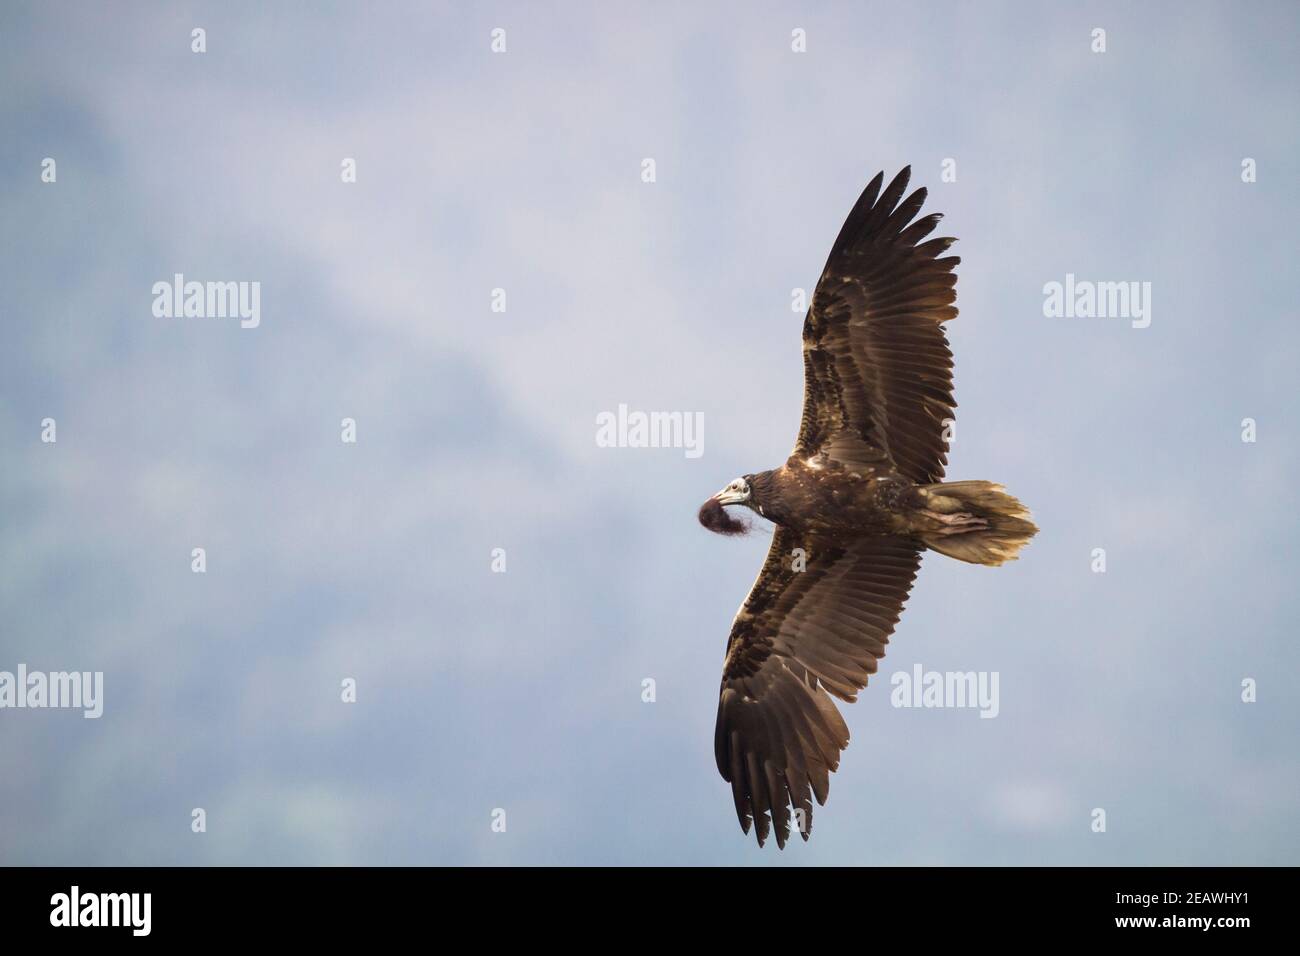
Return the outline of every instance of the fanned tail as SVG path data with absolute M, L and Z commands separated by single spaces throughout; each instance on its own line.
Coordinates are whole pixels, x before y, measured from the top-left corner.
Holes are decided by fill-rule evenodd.
M 925 501 L 925 511 L 922 516 L 927 527 L 920 532 L 921 540 L 932 550 L 969 563 L 996 566 L 1017 558 L 1018 552 L 1038 531 L 1028 510 L 998 484 L 986 481 L 957 481 L 921 486 L 920 491 Z

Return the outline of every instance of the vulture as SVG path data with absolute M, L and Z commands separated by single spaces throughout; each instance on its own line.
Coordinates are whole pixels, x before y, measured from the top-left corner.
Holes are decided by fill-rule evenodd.
M 876 670 L 927 549 L 968 563 L 996 566 L 1012 559 L 1037 531 L 1028 511 L 1000 485 L 985 481 L 943 481 L 953 409 L 952 357 L 943 325 L 957 316 L 954 269 L 960 258 L 945 255 L 954 238 L 927 238 L 942 218 L 938 213 L 917 218 L 927 194 L 923 187 L 906 196 L 910 166 L 883 188 L 883 172 L 871 180 L 846 218 L 817 283 L 803 326 L 804 396 L 801 425 L 793 451 L 782 466 L 737 478 L 703 504 L 698 519 L 711 532 L 739 534 L 749 527 L 724 509 L 746 507 L 776 525 L 766 560 L 732 624 L 724 658 L 714 742 L 718 771 L 731 786 L 738 821 L 746 835 L 753 826 L 760 847 L 772 832 L 783 849 L 793 824 L 805 841 L 810 836 L 814 798 L 822 805 L 850 733 L 832 698 L 852 703 Z

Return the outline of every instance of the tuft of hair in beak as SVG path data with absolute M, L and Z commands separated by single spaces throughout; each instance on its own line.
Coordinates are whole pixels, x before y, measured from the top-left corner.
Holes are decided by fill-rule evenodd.
M 725 508 L 718 498 L 714 496 L 706 501 L 699 510 L 699 520 L 702 526 L 711 531 L 725 535 L 744 535 L 751 529 L 749 523 L 733 517 Z

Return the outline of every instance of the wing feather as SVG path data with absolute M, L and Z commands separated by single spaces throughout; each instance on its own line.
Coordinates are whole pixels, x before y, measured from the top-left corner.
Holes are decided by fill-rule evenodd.
M 919 567 L 920 551 L 903 538 L 871 537 L 844 541 L 796 533 L 778 526 L 763 567 L 733 623 L 724 664 L 715 734 L 715 755 L 720 775 L 731 783 L 738 819 L 747 834 L 752 823 L 761 846 L 772 832 L 783 847 L 794 820 L 804 840 L 811 830 L 812 798 L 822 805 L 827 797 L 829 778 L 849 741 L 849 731 L 830 695 L 851 703 L 877 669 Z M 796 547 L 805 554 L 806 566 L 797 571 L 791 559 Z M 802 821 L 790 810 L 802 811 Z
M 951 420 L 956 404 L 952 394 L 952 356 L 941 324 L 957 316 L 954 268 L 961 260 L 954 256 L 939 257 L 956 241 L 950 237 L 925 240 L 942 218 L 935 213 L 914 221 L 928 194 L 922 187 L 903 199 L 910 177 L 910 168 L 903 169 L 881 193 L 882 173 L 874 177 L 847 217 L 820 278 L 804 326 L 805 395 L 803 417 L 794 453 L 801 458 L 823 452 L 851 467 L 882 459 L 917 484 L 941 481 L 946 463 L 945 420 Z M 875 450 L 875 456 L 862 452 L 862 446 Z

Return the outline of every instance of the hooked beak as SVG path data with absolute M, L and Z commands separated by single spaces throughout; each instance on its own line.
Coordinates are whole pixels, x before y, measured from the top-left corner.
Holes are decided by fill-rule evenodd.
M 713 496 L 713 500 L 718 501 L 721 505 L 742 504 L 748 497 L 742 492 L 734 491 L 729 488 L 725 488 Z

